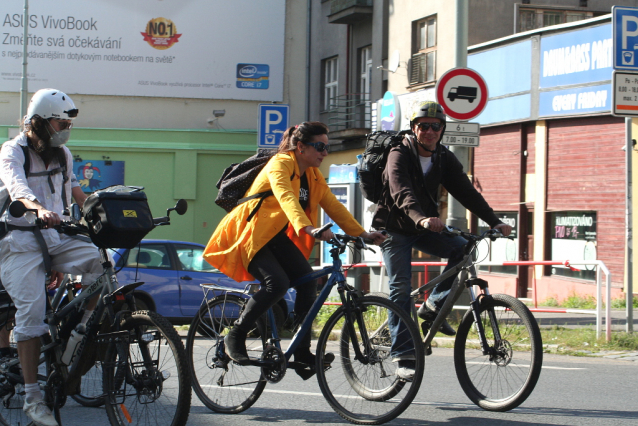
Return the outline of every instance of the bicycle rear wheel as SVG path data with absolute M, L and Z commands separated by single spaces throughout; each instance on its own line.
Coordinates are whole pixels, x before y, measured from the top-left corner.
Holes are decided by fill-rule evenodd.
M 233 414 L 241 412 L 252 406 L 258 399 L 267 383 L 261 372 L 261 368 L 256 366 L 242 366 L 232 361 L 225 352 L 224 338 L 244 308 L 245 299 L 231 295 L 215 297 L 201 307 L 191 324 L 186 343 L 186 348 L 192 380 L 193 389 L 204 405 L 215 412 Z M 266 340 L 265 324 L 260 320 L 257 325 L 257 329 L 247 335 L 246 345 L 249 356 L 253 357 L 262 356 Z
M 189 414 L 191 398 L 190 380 L 184 347 L 178 334 L 171 324 L 159 314 L 147 311 L 137 311 L 122 321 L 120 330 L 129 332 L 129 339 L 119 339 L 109 345 L 102 365 L 106 412 L 112 425 L 159 425 L 172 426 L 185 425 Z
M 367 296 L 354 301 L 352 308 L 354 320 L 353 324 L 354 336 L 348 324 L 346 307 L 342 306 L 328 320 L 320 335 L 317 345 L 317 366 L 323 366 L 326 353 L 333 352 L 339 355 L 328 369 L 317 368 L 317 375 L 320 387 L 324 396 L 335 411 L 345 419 L 358 424 L 380 424 L 392 420 L 403 412 L 409 405 L 417 394 L 422 380 L 424 367 L 424 351 L 417 326 L 409 315 L 392 302 L 380 297 Z M 398 339 L 403 341 L 404 355 L 410 353 L 414 356 L 415 374 L 412 381 L 405 381 L 397 376 L 398 363 L 392 361 L 391 348 L 391 334 L 389 323 L 391 316 L 396 322 L 399 332 Z M 355 341 L 365 359 L 357 359 L 353 345 Z
M 490 350 L 489 355 L 483 355 L 478 339 L 477 329 L 471 310 L 466 313 L 458 329 L 455 342 L 454 357 L 457 376 L 466 395 L 478 406 L 488 411 L 508 411 L 520 405 L 532 392 L 540 375 L 543 355 L 541 334 L 535 319 L 527 307 L 522 302 L 510 296 L 497 294 L 490 299 L 486 299 L 479 305 L 479 313 Z M 500 340 L 495 339 L 495 328 L 500 335 Z M 495 322 L 490 318 L 492 312 Z

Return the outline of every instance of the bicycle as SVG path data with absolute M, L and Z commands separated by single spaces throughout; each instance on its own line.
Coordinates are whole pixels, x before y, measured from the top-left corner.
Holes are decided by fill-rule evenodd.
M 179 336 L 171 324 L 158 314 L 148 311 L 136 311 L 133 290 L 144 283 L 138 282 L 119 287 L 114 269 L 105 248 L 98 246 L 103 274 L 75 297 L 69 298 L 68 303 L 61 303 L 66 292 L 64 287 L 59 287 L 52 300 L 47 297 L 46 320 L 50 333 L 42 336 L 41 361 L 45 366 L 46 375 L 38 375 L 46 402 L 61 426 L 60 411 L 69 395 L 77 394 L 81 378 L 97 365 L 102 369 L 103 394 L 90 396 L 93 400 L 102 399 L 111 425 L 148 424 L 185 425 L 189 414 L 191 395 L 190 379 L 183 345 Z M 24 395 L 22 388 L 24 384 L 19 372 L 19 361 L 16 359 L 0 366 L 1 397 L 0 422 L 8 426 L 30 423 L 17 403 Z M 90 297 L 100 295 L 93 313 L 86 324 L 86 330 L 69 365 L 62 363 L 62 357 L 70 332 L 78 321 L 83 307 Z M 72 205 L 72 220 L 55 227 L 60 232 L 68 235 L 93 237 L 86 225 L 80 224 L 81 214 L 77 205 Z M 186 213 L 187 203 L 180 199 L 176 206 L 167 210 L 167 216 L 152 219 L 153 227 L 170 224 L 170 212 L 175 211 L 180 215 Z M 14 201 L 9 208 L 11 216 L 21 217 L 28 211 L 36 213 L 35 226 L 44 226 L 37 216 L 37 211 L 29 210 L 19 201 Z M 117 310 L 117 305 L 127 303 L 134 311 Z M 142 188 L 132 188 L 136 192 Z
M 457 276 L 444 303 L 423 340 L 426 355 L 432 354 L 431 342 L 443 322 L 451 312 L 453 307 L 466 287 L 470 292 L 470 309 L 464 314 L 457 331 L 454 346 L 454 358 L 456 374 L 462 388 L 470 400 L 478 406 L 489 411 L 508 411 L 517 407 L 527 399 L 535 387 L 541 371 L 543 354 L 541 334 L 537 322 L 527 307 L 516 298 L 502 294 L 490 295 L 487 281 L 477 277 L 474 255 L 479 243 L 485 239 L 508 238 L 494 230 L 488 230 L 479 236 L 447 226 L 443 232 L 452 236 L 461 236 L 469 242 L 465 245 L 463 258 L 457 265 L 410 293 L 413 300 L 430 291 L 439 283 L 451 276 Z M 411 302 L 413 319 L 418 320 L 415 304 Z
M 247 295 L 253 288 L 249 285 L 244 291 L 213 285 L 204 285 L 204 298 L 202 306 L 190 325 L 186 346 L 194 391 L 205 406 L 216 412 L 235 414 L 244 411 L 255 403 L 268 383 L 278 383 L 283 379 L 288 368 L 293 368 L 306 380 L 315 372 L 323 395 L 334 410 L 344 419 L 357 424 L 380 424 L 395 418 L 407 408 L 417 394 L 423 375 L 424 353 L 416 323 L 392 301 L 377 297 L 365 297 L 358 291 L 346 284 L 339 256 L 352 242 L 357 249 L 368 249 L 362 238 L 338 234 L 330 241 L 332 265 L 300 278 L 292 286 L 329 275 L 327 282 L 293 337 L 286 351 L 282 351 L 276 327 L 267 324 L 275 324 L 272 309 L 257 322 L 255 328 L 248 336 L 246 344 L 251 361 L 249 365 L 240 365 L 232 361 L 225 352 L 224 337 L 244 309 Z M 289 361 L 305 333 L 310 332 L 313 321 L 335 285 L 342 304 L 328 319 L 318 339 L 314 370 L 304 364 Z M 398 362 L 392 362 L 390 332 L 387 320 L 393 314 L 407 342 L 412 342 L 417 372 L 411 382 L 397 377 Z M 336 359 L 330 364 L 325 361 L 329 352 L 336 352 Z M 210 290 L 223 292 L 208 301 L 207 295 Z M 327 224 L 319 233 L 333 225 Z

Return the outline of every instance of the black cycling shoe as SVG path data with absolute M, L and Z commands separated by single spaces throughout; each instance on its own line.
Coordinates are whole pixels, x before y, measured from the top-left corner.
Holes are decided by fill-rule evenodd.
M 438 314 L 438 312 L 431 310 L 424 302 L 417 312 L 418 317 L 424 320 L 424 321 L 421 325 L 422 330 L 424 335 L 428 335 L 427 334 Z M 454 336 L 456 332 L 450 324 L 445 319 L 440 327 L 438 331 L 446 335 L 450 336 Z
M 303 380 L 307 380 L 315 374 L 316 355 L 312 354 L 309 349 L 306 348 L 295 351 L 294 356 L 294 361 L 297 363 L 306 365 L 299 365 L 295 367 L 295 371 Z M 324 356 L 324 369 L 330 366 L 330 364 L 334 361 L 335 357 L 333 353 L 326 353 Z
M 453 336 L 457 333 L 456 332 L 452 326 L 446 321 L 448 320 L 444 320 L 440 327 L 438 331 L 448 336 Z M 433 323 L 434 322 L 426 320 L 422 322 L 421 326 L 423 334 L 426 335 L 430 329 Z
M 246 343 L 247 332 L 240 329 L 236 326 L 234 326 L 224 339 L 226 352 L 231 359 L 241 365 L 249 365 L 250 359 L 247 354 Z

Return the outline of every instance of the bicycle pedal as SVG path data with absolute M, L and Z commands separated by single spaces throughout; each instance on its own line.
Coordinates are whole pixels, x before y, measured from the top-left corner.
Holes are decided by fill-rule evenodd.
M 432 346 L 429 344 L 425 346 L 425 355 L 428 356 L 432 354 Z

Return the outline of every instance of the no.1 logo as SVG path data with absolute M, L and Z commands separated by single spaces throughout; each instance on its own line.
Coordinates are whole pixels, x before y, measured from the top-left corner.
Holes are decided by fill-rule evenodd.
M 177 34 L 176 25 L 169 19 L 159 17 L 151 20 L 147 23 L 146 32 L 141 33 L 148 44 L 159 50 L 164 50 L 169 48 L 178 41 L 179 37 L 183 34 Z

